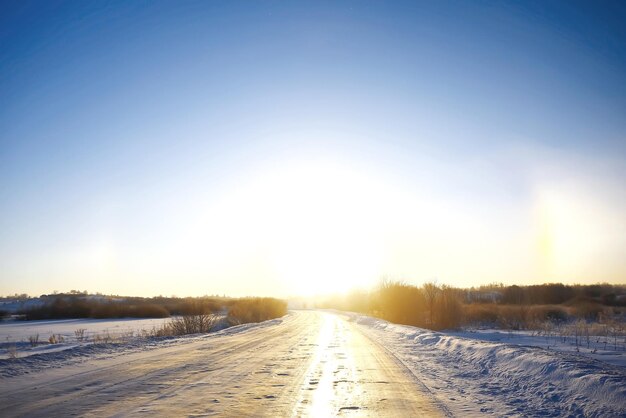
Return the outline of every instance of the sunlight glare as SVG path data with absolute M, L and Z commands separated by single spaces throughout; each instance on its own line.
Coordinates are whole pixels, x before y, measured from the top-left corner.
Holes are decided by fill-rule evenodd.
M 266 211 L 271 225 L 273 262 L 280 277 L 286 284 L 295 284 L 293 291 L 302 294 L 312 294 L 324 292 L 343 292 L 376 276 L 381 258 L 380 227 L 377 223 L 380 210 L 372 193 L 373 181 L 349 168 L 328 163 L 317 163 L 288 168 L 271 177 L 261 186 L 273 200 L 270 204 L 271 209 Z

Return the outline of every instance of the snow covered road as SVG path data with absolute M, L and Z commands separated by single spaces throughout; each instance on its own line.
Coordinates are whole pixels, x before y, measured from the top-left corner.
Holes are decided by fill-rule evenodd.
M 423 384 L 389 351 L 362 332 L 361 328 L 344 317 L 324 312 L 302 311 L 292 313 L 281 319 L 254 326 L 235 327 L 212 335 L 148 350 L 133 351 L 107 357 L 7 378 L 0 379 L 0 416 L 127 416 L 204 416 L 209 415 L 232 416 L 429 416 L 450 415 L 444 406 L 438 404 Z

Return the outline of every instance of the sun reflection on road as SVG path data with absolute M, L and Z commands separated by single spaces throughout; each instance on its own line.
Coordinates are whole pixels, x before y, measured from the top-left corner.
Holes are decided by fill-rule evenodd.
M 357 370 L 352 351 L 351 331 L 348 324 L 340 320 L 335 315 L 323 314 L 316 349 L 304 379 L 302 391 L 292 416 L 328 417 L 359 410 L 358 401 L 362 394 L 362 389 L 356 380 Z
M 329 355 L 328 348 L 331 344 L 335 332 L 336 324 L 332 317 L 325 316 L 318 341 L 318 345 L 315 358 L 311 365 L 309 379 L 310 390 L 314 391 L 312 397 L 309 412 L 311 416 L 316 416 L 323 417 L 332 415 L 333 388 L 331 376 L 332 360 Z

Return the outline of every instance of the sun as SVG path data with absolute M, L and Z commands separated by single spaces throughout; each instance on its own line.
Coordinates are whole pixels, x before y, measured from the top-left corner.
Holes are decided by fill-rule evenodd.
M 382 255 L 381 237 L 377 222 L 377 202 L 372 193 L 372 181 L 366 176 L 349 167 L 325 162 L 317 162 L 286 167 L 269 181 L 265 186 L 273 200 L 271 221 L 273 262 L 280 279 L 296 293 L 307 295 L 334 292 L 343 292 L 355 287 L 367 285 L 377 277 Z
M 270 256 L 273 270 L 287 291 L 295 294 L 306 295 L 346 291 L 355 287 L 368 286 L 378 275 L 382 254 L 381 229 L 379 224 L 380 212 L 380 202 L 374 191 L 375 180 L 348 164 L 317 160 L 292 162 L 265 172 L 240 192 L 243 200 L 255 201 L 254 209 L 256 221 L 248 222 L 247 230 L 259 240 Z
M 319 294 L 343 292 L 372 285 L 380 275 L 382 262 L 384 258 L 385 200 L 381 195 L 385 188 L 376 178 L 350 164 L 324 160 L 298 160 L 260 169 L 229 189 L 225 194 L 214 198 L 208 208 L 202 210 L 200 221 L 190 221 L 188 231 L 183 240 L 181 258 L 188 260 L 190 268 L 202 270 L 203 266 L 209 266 L 216 276 L 225 279 L 243 295 L 254 289 L 257 293 L 307 296 Z M 272 289 L 259 289 L 260 283 L 271 283 Z

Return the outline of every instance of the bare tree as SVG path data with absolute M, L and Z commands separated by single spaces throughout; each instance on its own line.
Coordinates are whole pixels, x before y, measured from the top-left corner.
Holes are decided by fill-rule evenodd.
M 436 302 L 441 291 L 440 287 L 434 281 L 425 283 L 422 288 L 425 298 L 427 307 L 429 314 L 429 323 L 430 327 L 434 327 L 434 311 Z

